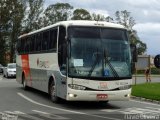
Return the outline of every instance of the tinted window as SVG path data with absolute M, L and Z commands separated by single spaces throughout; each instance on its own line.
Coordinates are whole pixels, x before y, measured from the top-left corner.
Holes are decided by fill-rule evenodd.
M 36 51 L 41 51 L 41 45 L 42 37 L 42 33 L 40 33 L 36 35 Z
M 30 48 L 29 45 L 30 45 L 30 41 L 29 41 L 28 37 L 23 40 L 24 46 L 24 53 L 28 53 Z
M 21 44 L 20 51 L 21 49 L 20 53 L 24 53 L 25 48 L 24 50 L 25 44 L 25 38 L 22 38 L 21 40 Z
M 70 33 L 73 33 L 69 35 L 71 36 L 69 37 L 74 38 L 92 38 L 97 39 L 95 38 L 100 38 L 100 34 L 99 29 L 95 28 L 87 28 L 86 26 L 85 30 L 83 27 L 76 27 L 78 28 L 74 27 L 76 28 L 69 29 Z
M 50 35 L 49 48 L 50 49 L 56 50 L 57 42 L 57 29 L 54 29 L 50 30 Z
M 49 37 L 49 31 L 45 32 L 43 34 L 42 46 L 42 50 L 47 50 L 48 49 Z
M 34 52 L 35 50 L 35 35 L 31 36 L 30 37 L 30 52 Z
M 124 30 L 114 29 L 102 29 L 101 35 L 102 39 L 106 39 L 119 40 L 127 40 L 125 31 Z
M 18 39 L 17 46 L 16 45 L 17 49 L 17 53 L 20 54 L 21 50 L 21 39 Z
M 67 45 L 65 39 L 66 32 L 65 27 L 61 26 L 59 28 L 59 34 L 58 49 L 58 61 L 60 69 L 61 72 L 63 72 L 61 73 L 65 75 L 66 73 L 66 55 L 67 51 L 66 53 L 67 49 Z

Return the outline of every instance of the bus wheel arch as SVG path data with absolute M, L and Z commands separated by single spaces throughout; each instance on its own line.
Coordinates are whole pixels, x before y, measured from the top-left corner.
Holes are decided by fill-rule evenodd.
M 56 95 L 56 88 L 55 79 L 52 77 L 50 77 L 48 85 L 48 92 L 50 96 L 51 101 L 55 103 L 58 103 L 59 101 L 59 99 Z

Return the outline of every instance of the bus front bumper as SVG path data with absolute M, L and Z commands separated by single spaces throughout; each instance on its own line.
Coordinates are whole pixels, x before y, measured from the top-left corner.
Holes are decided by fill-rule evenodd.
M 114 91 L 88 91 L 78 90 L 70 89 L 68 90 L 67 99 L 69 101 L 123 101 L 128 100 L 130 99 L 131 89 L 124 90 Z

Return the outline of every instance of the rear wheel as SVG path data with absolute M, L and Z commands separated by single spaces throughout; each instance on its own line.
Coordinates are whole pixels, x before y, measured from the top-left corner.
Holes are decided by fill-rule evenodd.
M 52 80 L 49 86 L 49 92 L 51 99 L 52 102 L 57 103 L 59 102 L 59 99 L 56 95 L 56 87 L 54 81 Z
M 28 86 L 27 86 L 24 74 L 23 74 L 22 78 L 22 82 L 24 90 L 27 90 L 28 88 Z

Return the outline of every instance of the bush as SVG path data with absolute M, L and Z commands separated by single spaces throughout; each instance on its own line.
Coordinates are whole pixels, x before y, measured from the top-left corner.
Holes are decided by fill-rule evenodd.
M 153 67 L 151 69 L 151 74 L 160 74 L 160 69 Z M 145 70 L 137 70 L 137 74 L 145 74 Z M 134 73 L 135 73 L 135 72 L 134 71 Z
M 160 69 L 154 67 L 152 68 L 151 69 L 151 74 L 160 74 Z

